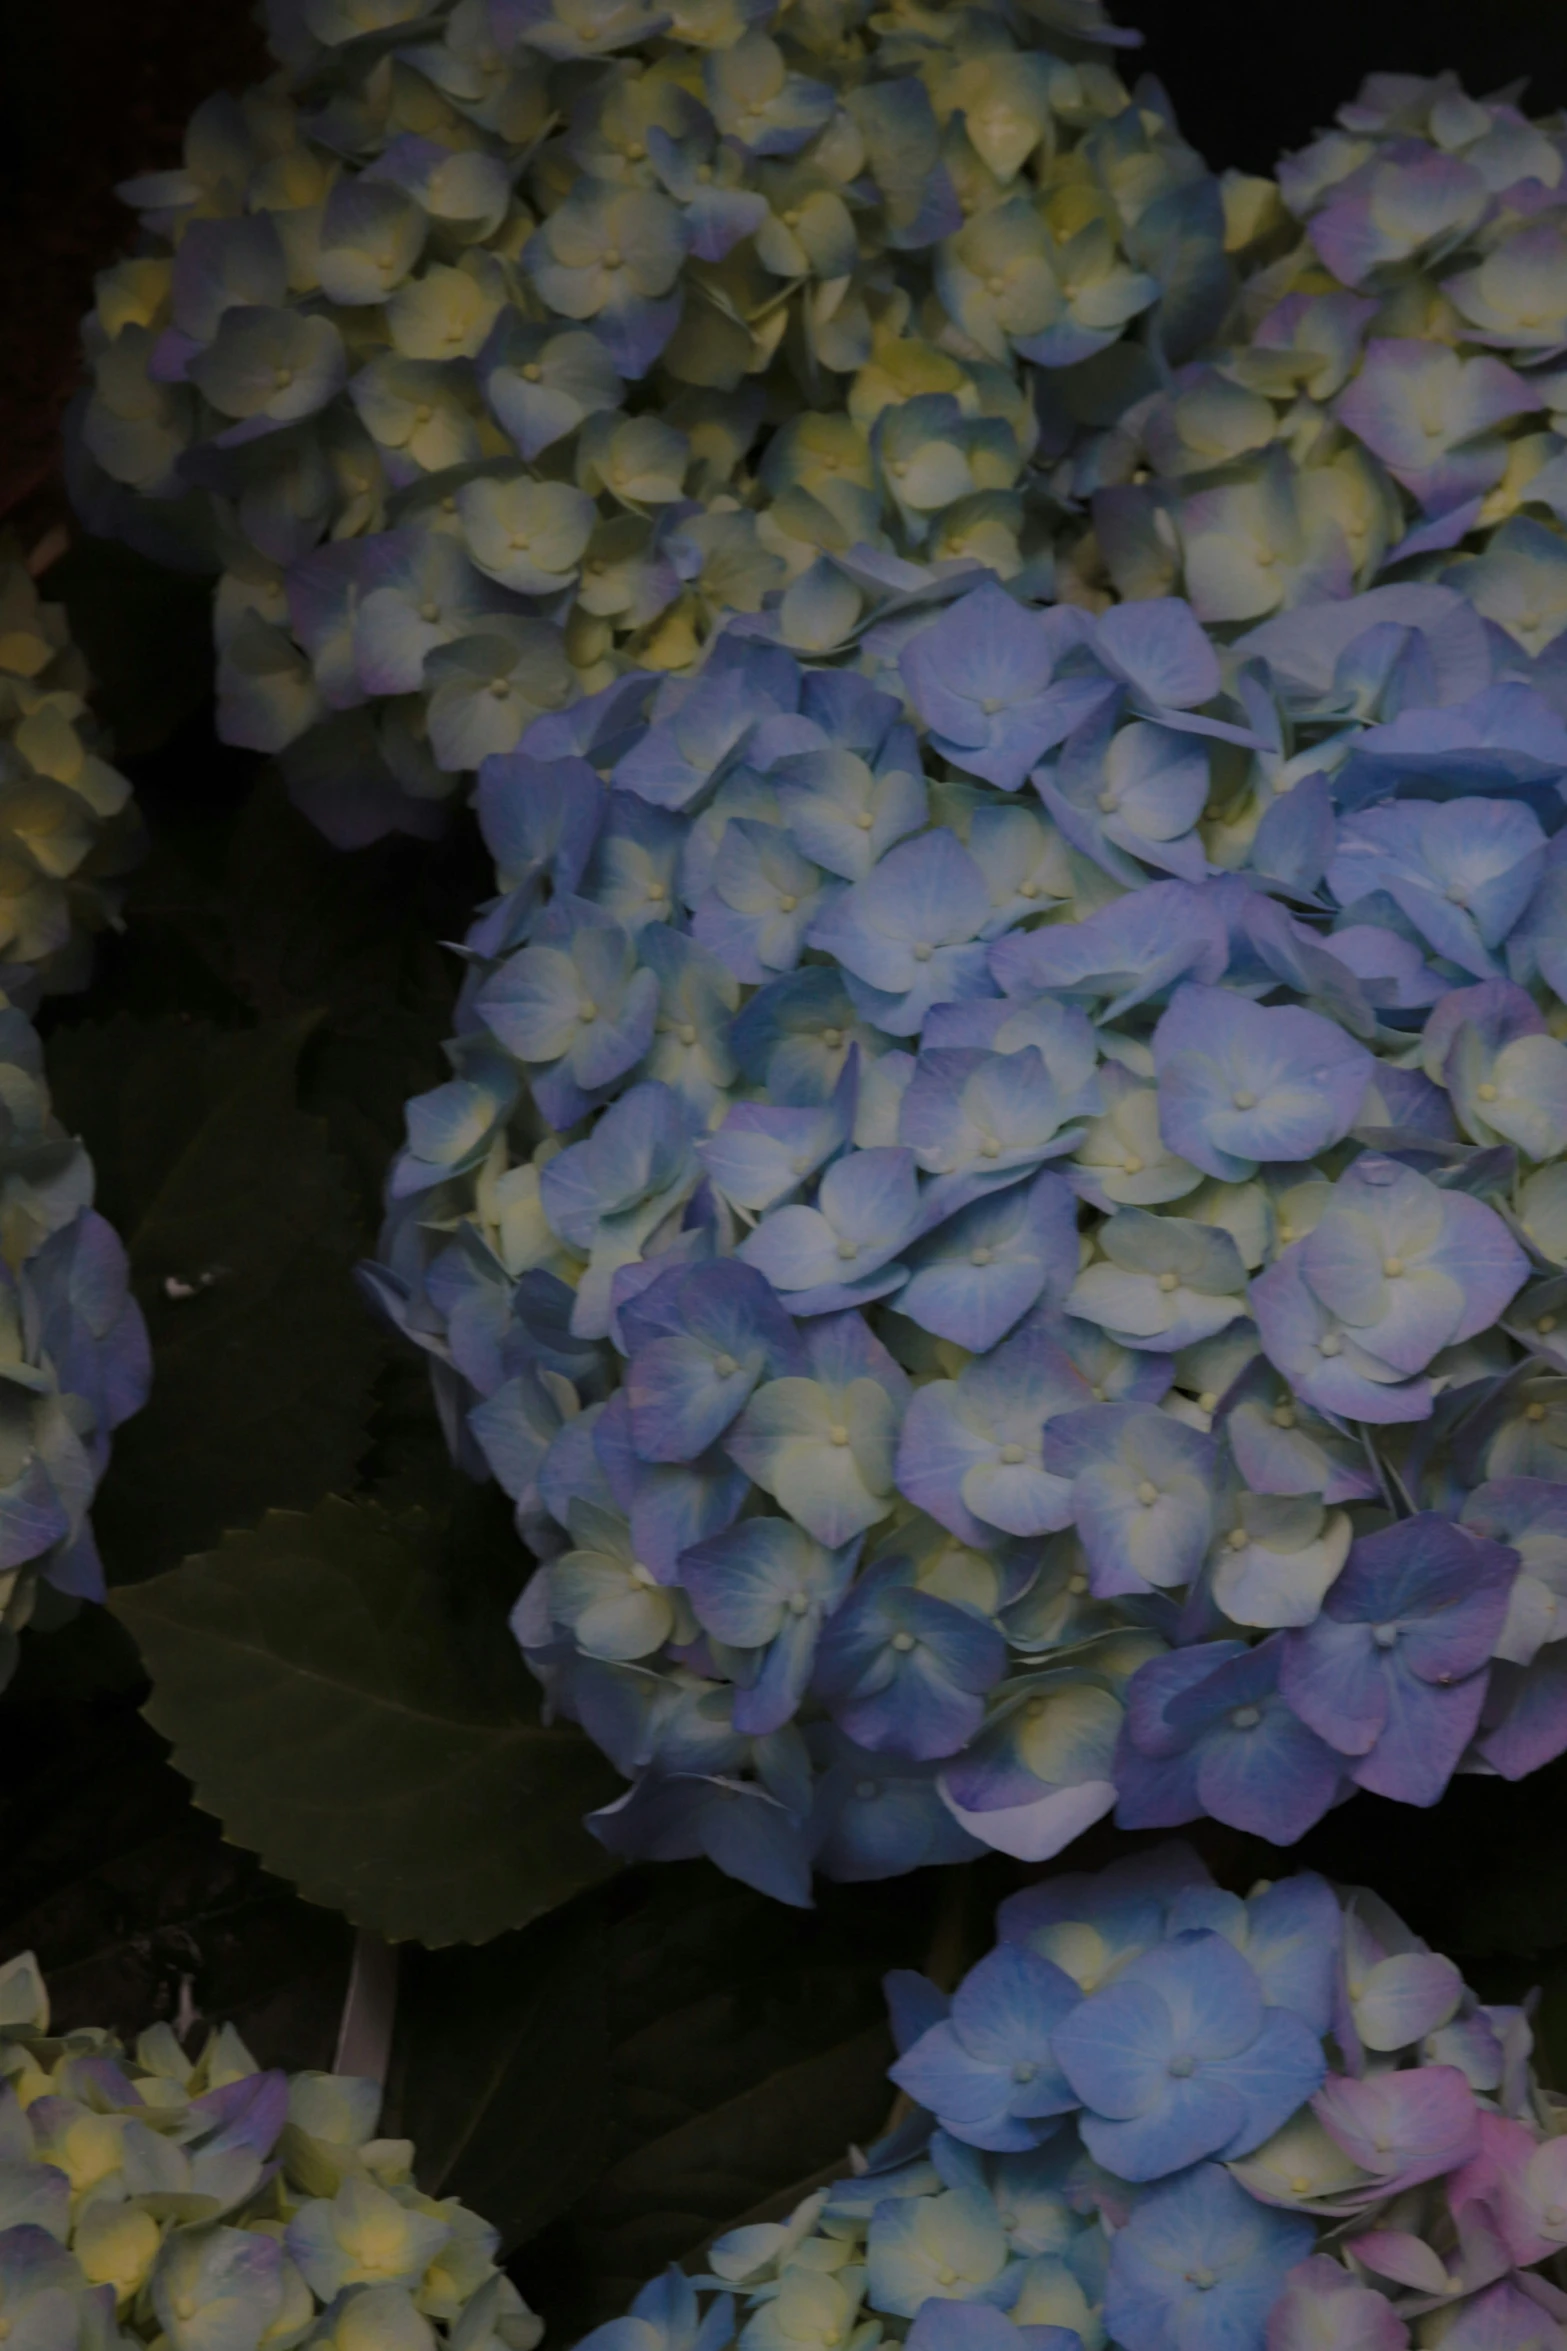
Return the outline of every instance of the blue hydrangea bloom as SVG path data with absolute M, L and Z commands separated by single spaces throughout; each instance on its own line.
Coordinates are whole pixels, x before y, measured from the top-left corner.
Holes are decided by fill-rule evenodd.
M 710 2274 L 644 2292 L 614 2341 L 627 2351 L 702 2340 L 704 2351 L 785 2351 L 793 2344 L 901 2332 L 924 2351 L 1162 2351 L 1404 2351 L 1430 2318 L 1461 2345 L 1549 2346 L 1558 2323 L 1550 2268 L 1561 2246 L 1561 2147 L 1540 2107 L 1525 2013 L 1478 2002 L 1453 1964 L 1421 1943 L 1372 1891 L 1337 1889 L 1309 1872 L 1238 1892 L 1217 1886 L 1189 1848 L 1168 1845 L 1126 1857 L 1094 1875 L 1053 1875 L 1003 1904 L 1000 1943 L 965 1972 L 951 1996 L 906 1969 L 885 1979 L 904 2112 L 847 2177 L 813 2189 L 786 2218 L 739 2226 L 709 2248 Z
M 1003 1945 L 969 1973 L 955 1996 L 949 2017 L 931 2027 L 899 2058 L 892 2077 L 951 2134 L 966 2144 L 1006 2151 L 1029 2148 L 1049 2136 L 1057 2117 L 1073 2110 L 1078 2098 L 1053 2055 L 1053 2032 L 1081 1996 L 1065 1973 L 1020 1947 Z
M 1312 2095 L 1326 2074 L 1319 2038 L 1304 2021 L 1286 2009 L 1266 2007 L 1256 1975 L 1223 1936 L 1189 1929 L 1130 1961 L 1113 1983 L 1095 1992 L 1057 2028 L 1052 2046 L 1084 2110 L 1083 2135 L 1091 2155 L 1122 2177 L 1141 2182 L 1163 2178 L 1211 2155 L 1243 2156 L 1262 2144 Z
M 983 1846 L 1039 1862 L 1104 1817 L 1149 1828 L 1203 1817 L 1287 1843 L 1356 1785 L 1426 1804 L 1465 1766 L 1521 1775 L 1567 1745 L 1553 1522 L 1567 1471 L 1555 1318 L 1567 1295 L 1567 1072 L 1551 928 L 1567 729 L 1454 587 L 1415 581 L 1279 617 L 1231 647 L 1164 593 L 1101 614 L 863 553 L 840 571 L 876 622 L 803 660 L 763 611 L 734 620 L 696 676 L 635 674 L 531 725 L 480 779 L 502 893 L 477 921 L 448 1082 L 412 1110 L 374 1293 L 431 1360 L 460 1443 L 501 1477 L 538 1570 L 514 1626 L 558 1713 L 585 1725 L 635 1786 L 595 1827 L 619 1852 L 700 1852 L 800 1900 L 810 1868 L 867 1878 Z M 826 500 L 854 448 L 801 419 L 785 454 Z M 1205 378 L 1189 387 L 1214 433 L 1247 416 Z M 1492 1535 L 1466 1509 L 1481 1489 L 1501 1492 Z M 1537 1512 L 1505 1498 L 1520 1479 L 1544 1489 Z
M 1277 2302 L 1289 2274 L 1309 2253 L 1314 2236 L 1310 2221 L 1265 2208 L 1251 2199 L 1219 2164 L 1204 2164 L 1149 2196 L 1132 2217 L 1107 2291 L 1106 2320 L 1129 2351 L 1245 2351 L 1262 2342 L 1268 2311 Z
M 105 1598 L 105 1579 L 89 1516 L 96 1489 L 109 1463 L 112 1433 L 145 1402 L 152 1370 L 148 1337 L 122 1241 L 95 1207 L 92 1161 L 52 1108 L 42 1040 L 34 1023 L 42 995 L 83 986 L 91 968 L 93 933 L 117 918 L 122 878 L 139 853 L 139 817 L 128 782 L 109 762 L 86 699 L 87 678 L 62 607 L 48 600 L 15 549 L 0 547 L 0 822 L 11 889 L 0 924 L 0 1190 L 4 1269 L 0 1292 L 5 1374 L 0 1393 L 5 1465 L 0 1470 L 0 1691 L 16 1671 L 23 1627 L 51 1604 L 61 1620 L 81 1601 Z M 464 1158 L 463 1144 L 493 1122 L 494 1108 L 470 1106 L 457 1119 L 437 1113 L 413 1144 L 449 1165 Z M 167 1278 L 169 1297 L 195 1295 L 203 1270 L 195 1266 Z

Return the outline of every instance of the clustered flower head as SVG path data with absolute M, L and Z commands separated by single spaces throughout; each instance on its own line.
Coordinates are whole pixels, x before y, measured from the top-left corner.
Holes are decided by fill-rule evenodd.
M 1252 242 L 1242 302 L 1224 335 L 1062 464 L 1057 493 L 1091 507 L 1094 539 L 1078 560 L 1128 598 L 1184 591 L 1205 621 L 1245 624 L 1302 601 L 1347 594 L 1386 572 L 1458 585 L 1508 642 L 1534 657 L 1556 643 L 1549 670 L 1560 706 L 1567 579 L 1567 121 L 1529 121 L 1510 95 L 1476 102 L 1453 76 L 1376 74 L 1339 113 L 1336 127 L 1281 163 L 1276 180 L 1235 184 L 1230 204 L 1248 213 Z
M 35 2351 L 291 2351 L 297 2344 L 346 2351 L 534 2351 L 543 2328 L 496 2265 L 497 2232 L 453 2198 L 425 2197 L 414 2183 L 412 2142 L 379 2136 L 380 2084 L 346 2075 L 261 2069 L 232 2027 L 214 2030 L 193 2059 L 166 2023 L 139 2034 L 133 2052 L 98 2028 L 51 2034 L 48 1995 L 31 1953 L 0 1966 L 0 2316 L 8 2341 Z
M 70 640 L 64 608 L 45 602 L 14 544 L 0 537 L 0 968 L 28 966 L 48 989 L 71 988 L 84 979 L 90 936 L 115 916 L 115 882 L 129 869 L 138 848 L 137 821 L 129 783 L 105 758 L 87 703 L 89 683 L 84 661 Z
M 1103 57 L 1120 40 L 1092 0 L 874 9 L 861 0 L 365 0 L 273 0 L 268 12 L 279 72 L 241 100 L 213 99 L 192 120 L 183 168 L 127 182 L 144 249 L 99 276 L 75 435 L 77 501 L 95 527 L 218 571 L 219 727 L 235 743 L 282 752 L 295 794 L 339 840 L 439 825 L 442 799 L 538 716 L 600 689 L 629 665 L 689 671 L 724 614 L 778 607 L 783 640 L 811 653 L 846 643 L 881 588 L 966 564 L 1050 582 L 1063 508 L 1041 471 L 1214 335 L 1233 293 L 1224 199 L 1151 81 L 1130 94 Z M 1057 383 L 1044 437 L 1031 385 Z
M 806 2351 L 907 2342 L 911 2351 L 1410 2351 L 1561 2351 L 1567 2296 L 1546 2269 L 1567 2243 L 1567 2146 L 1560 2108 L 1533 2080 L 1525 2010 L 1486 2005 L 1375 1896 L 1302 1873 L 1240 1896 L 1218 1889 L 1190 1850 L 1176 1844 L 1088 1875 L 1051 1878 L 1002 1904 L 999 1943 L 948 1997 L 918 1974 L 887 1978 L 903 2116 L 846 2178 L 811 2195 L 786 2222 L 741 2227 L 710 2247 L 708 2275 L 655 2280 L 623 2318 L 587 2337 L 581 2351 Z
M 1286 1844 L 1357 1787 L 1428 1806 L 1460 1765 L 1520 1777 L 1567 1746 L 1567 987 L 1561 890 L 1567 728 L 1462 595 L 1422 582 L 1302 609 L 1222 647 L 1172 598 L 1085 612 L 955 583 L 886 593 L 850 662 L 803 665 L 760 614 L 729 627 L 695 680 L 628 675 L 483 765 L 477 803 L 502 888 L 472 931 L 449 1082 L 411 1104 L 374 1291 L 431 1360 L 459 1456 L 503 1483 L 536 1559 L 514 1627 L 556 1710 L 582 1723 L 631 1784 L 591 1825 L 615 1851 L 658 1858 L 700 1852 L 790 1901 L 807 1899 L 810 1873 L 868 1879 L 988 1847 L 1043 1860 L 1108 1811 L 1129 1828 L 1210 1816 Z
M 110 1431 L 144 1401 L 149 1374 L 146 1328 L 129 1292 L 125 1253 L 114 1231 L 93 1209 L 94 1176 L 88 1156 L 52 1113 L 40 1038 L 30 1019 L 42 991 L 81 984 L 92 931 L 114 916 L 113 882 L 135 850 L 135 814 L 126 780 L 102 756 L 87 712 L 85 667 L 68 638 L 63 610 L 43 602 L 15 551 L 0 545 L 0 1688 L 16 1668 L 18 1635 L 38 1611 L 104 1592 L 87 1512 L 108 1458 Z

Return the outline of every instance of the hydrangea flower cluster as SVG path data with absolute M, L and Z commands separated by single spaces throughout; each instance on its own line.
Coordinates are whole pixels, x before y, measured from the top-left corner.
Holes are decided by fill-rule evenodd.
M 86 335 L 92 385 L 77 414 L 77 498 L 94 527 L 217 569 L 220 727 L 229 740 L 286 755 L 294 793 L 339 840 L 439 825 L 442 801 L 491 753 L 513 749 L 526 724 L 635 665 L 688 670 L 724 613 L 781 604 L 784 639 L 812 653 L 849 641 L 871 596 L 909 560 L 1050 577 L 1052 540 L 1065 515 L 1038 470 L 1213 336 L 1233 292 L 1223 195 L 1149 82 L 1131 96 L 1102 56 L 1118 40 L 1092 0 L 869 11 L 865 0 L 485 0 L 273 0 L 268 12 L 280 73 L 241 101 L 213 100 L 192 121 L 183 168 L 128 182 L 145 249 L 101 276 Z M 1029 385 L 1035 369 L 1059 381 L 1044 442 Z
M 807 1899 L 810 1873 L 870 1878 L 989 1847 L 1042 1860 L 1112 1808 L 1128 1828 L 1207 1815 L 1287 1844 L 1357 1785 L 1425 1806 L 1460 1766 L 1519 1776 L 1567 1747 L 1567 989 L 1560 878 L 1567 729 L 1460 594 L 1417 582 L 1281 616 L 1221 654 L 1180 601 L 1034 610 L 993 582 L 959 595 L 950 581 L 887 596 L 851 667 L 804 666 L 755 619 L 731 626 L 694 682 L 630 675 L 484 764 L 477 802 L 502 889 L 472 931 L 449 1082 L 412 1104 L 373 1290 L 430 1357 L 459 1456 L 506 1487 L 537 1559 L 514 1626 L 556 1709 L 582 1723 L 632 1784 L 591 1826 L 617 1852 L 712 1858 L 788 1900 Z
M 1002 1905 L 999 1942 L 948 1998 L 917 1974 L 887 1979 L 905 2116 L 845 2179 L 808 2197 L 788 2222 L 741 2227 L 710 2247 L 708 2274 L 691 2281 L 672 2269 L 581 2351 L 785 2350 L 906 2340 L 913 2351 L 1396 2351 L 1439 2342 L 1449 2351 L 1561 2351 L 1567 2296 L 1543 2269 L 1567 2244 L 1567 2147 L 1558 2106 L 1532 2080 L 1525 2012 L 1480 2004 L 1450 1961 L 1425 1947 L 1378 1898 L 1304 1873 L 1239 1896 L 1217 1889 L 1190 1851 L 1175 1845 L 1087 1876 L 1051 1878 Z
M 286 2351 L 305 2342 L 329 2351 L 534 2351 L 543 2328 L 496 2265 L 497 2232 L 455 2200 L 425 2197 L 414 2183 L 412 2143 L 379 2136 L 380 2085 L 358 2077 L 262 2070 L 231 2027 L 214 2031 L 193 2060 L 166 2024 L 141 2033 L 132 2052 L 96 2028 L 51 2035 L 47 1993 L 31 1953 L 0 1967 L 0 2312 L 10 2341 L 45 2351 L 131 2351 L 147 2343 L 175 2351 Z
M 1283 605 L 1351 592 L 1384 571 L 1451 582 L 1531 658 L 1555 644 L 1550 671 L 1558 707 L 1567 691 L 1567 542 L 1567 121 L 1530 122 L 1509 96 L 1477 103 L 1454 77 L 1376 74 L 1338 114 L 1338 126 L 1280 164 L 1276 184 L 1249 182 L 1255 261 L 1228 347 L 1195 358 L 1064 466 L 1058 490 L 1091 504 L 1097 550 L 1119 595 L 1186 594 L 1205 621 L 1253 623 Z
M 105 758 L 87 702 L 89 679 L 79 650 L 71 643 L 64 608 L 44 602 L 15 544 L 0 538 L 0 966 L 30 966 L 47 989 L 69 989 L 85 979 L 91 936 L 113 918 L 117 903 L 114 885 L 134 861 L 138 848 L 137 817 L 129 783 Z
M 93 1209 L 93 1169 L 82 1145 L 66 1135 L 51 1109 L 40 1040 L 30 1018 L 42 991 L 81 984 L 93 930 L 114 916 L 113 882 L 136 851 L 135 814 L 128 784 L 99 749 L 85 701 L 87 675 L 60 608 L 43 602 L 16 552 L 0 546 L 0 1688 L 15 1670 L 18 1635 L 40 1607 L 104 1593 L 88 1515 L 114 1427 L 143 1403 L 150 1374 L 145 1326 L 129 1291 L 125 1253 L 110 1226 Z

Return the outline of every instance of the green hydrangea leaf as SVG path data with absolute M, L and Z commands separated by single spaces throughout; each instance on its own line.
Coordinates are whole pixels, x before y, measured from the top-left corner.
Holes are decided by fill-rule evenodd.
M 630 1870 L 549 1920 L 480 1950 L 408 1954 L 403 1970 L 391 2087 L 399 2129 L 417 2137 L 429 2192 L 479 2198 L 509 2247 L 526 2247 L 514 2272 L 558 2340 L 623 2310 L 639 2283 L 762 2207 L 790 2206 L 822 2177 L 840 2176 L 851 2144 L 873 2140 L 888 2119 L 890 2057 L 879 1978 L 888 1967 L 929 1964 L 935 1921 L 975 1872 L 926 1872 L 875 1889 L 824 1887 L 815 1911 L 789 1911 L 699 1863 Z M 553 2117 L 547 2144 L 520 2121 L 543 2111 Z
M 582 1814 L 612 1797 L 618 1784 L 608 1766 L 573 1729 L 543 1725 L 536 1691 L 503 1631 L 479 1560 L 466 1580 L 441 1553 L 451 1531 L 419 1511 L 393 1515 L 370 1503 L 328 1499 L 307 1515 L 281 1510 L 162 1577 L 116 1594 L 112 1603 L 137 1640 L 154 1684 L 147 1717 L 172 1744 L 174 1764 L 194 1782 L 197 1802 L 304 1895 L 394 1939 L 475 1943 L 538 1917 L 611 1870 L 611 1860 L 581 1826 Z
M 345 1178 L 320 1124 L 298 1106 L 298 1062 L 313 1024 L 299 1019 L 232 1034 L 174 1018 L 143 1022 L 123 1018 L 60 1029 L 49 1050 L 59 1114 L 88 1141 L 99 1173 L 98 1204 L 127 1241 L 136 1294 L 148 1318 L 156 1370 L 151 1403 L 124 1431 L 95 1518 L 109 1580 L 122 1583 L 153 1574 L 271 1507 L 304 1507 L 351 1480 L 365 1450 L 371 1387 L 385 1348 L 350 1279 L 364 1241 Z

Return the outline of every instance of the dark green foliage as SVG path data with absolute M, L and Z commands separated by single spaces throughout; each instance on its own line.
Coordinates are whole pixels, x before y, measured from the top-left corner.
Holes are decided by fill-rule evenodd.
M 399 2126 L 418 2140 L 430 2189 L 476 2202 L 521 2252 L 512 2269 L 559 2341 L 621 2309 L 639 2281 L 741 2220 L 783 2211 L 883 2128 L 892 2105 L 880 1977 L 887 1967 L 929 1964 L 959 1875 L 928 1872 L 875 1888 L 827 1888 L 815 1913 L 790 1912 L 697 1864 L 630 1872 L 527 1931 L 475 1951 L 407 1956 L 393 2082 Z
M 194 1781 L 197 1801 L 308 1896 L 391 1938 L 479 1942 L 550 1909 L 612 1866 L 580 1827 L 582 1812 L 614 1794 L 613 1773 L 574 1731 L 542 1725 L 537 1689 L 496 1624 L 460 1602 L 470 1558 L 442 1559 L 444 1528 L 414 1512 L 395 1518 L 368 1504 L 329 1499 L 308 1515 L 272 1510 L 256 1529 L 115 1600 L 116 1611 L 136 1637 L 154 1684 L 147 1717 L 172 1742 L 174 1763 Z
M 298 1061 L 313 1023 L 299 1020 L 228 1033 L 171 1018 L 142 1024 L 125 1017 L 60 1033 L 51 1060 L 60 1114 L 88 1140 L 99 1175 L 99 1203 L 125 1239 L 153 1344 L 156 1375 L 151 1403 L 124 1431 L 96 1519 L 109 1579 L 122 1583 L 152 1574 L 272 1506 L 299 1507 L 351 1482 L 366 1445 L 370 1389 L 383 1348 L 348 1280 L 359 1232 L 349 1188 L 320 1122 L 298 1108 Z

